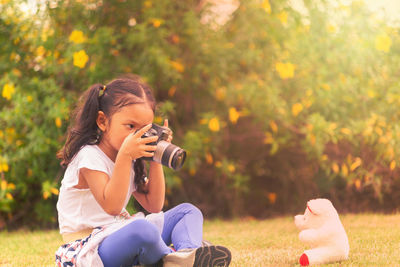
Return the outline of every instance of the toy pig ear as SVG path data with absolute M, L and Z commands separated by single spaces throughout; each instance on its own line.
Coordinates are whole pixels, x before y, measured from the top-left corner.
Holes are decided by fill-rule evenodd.
M 327 199 L 314 199 L 307 202 L 307 206 L 312 213 L 316 215 L 321 215 L 321 214 L 329 212 L 332 206 L 332 203 Z
M 314 215 L 320 215 L 322 213 L 322 209 L 323 209 L 319 199 L 314 199 L 307 202 L 307 209 Z
M 314 215 L 318 215 L 309 207 L 311 206 L 307 204 L 307 208 L 310 213 Z

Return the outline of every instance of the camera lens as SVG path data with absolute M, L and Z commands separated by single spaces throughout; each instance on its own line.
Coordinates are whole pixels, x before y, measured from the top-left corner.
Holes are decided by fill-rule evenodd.
M 156 150 L 154 153 L 153 160 L 175 170 L 178 170 L 182 167 L 186 157 L 186 153 L 184 150 L 177 146 L 165 141 L 158 141 Z
M 179 170 L 183 165 L 186 157 L 186 152 L 182 149 L 180 149 L 176 151 L 176 152 L 173 156 L 171 163 L 172 168 L 175 170 Z

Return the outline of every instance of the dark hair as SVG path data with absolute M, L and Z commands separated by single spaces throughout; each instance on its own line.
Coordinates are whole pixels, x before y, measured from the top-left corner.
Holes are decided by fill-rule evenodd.
M 78 105 L 73 114 L 73 123 L 68 129 L 66 142 L 62 149 L 57 153 L 57 157 L 61 160 L 61 164 L 64 168 L 71 162 L 74 157 L 84 145 L 91 144 L 99 144 L 102 136 L 101 131 L 98 127 L 96 121 L 98 115 L 98 111 L 103 111 L 106 116 L 111 120 L 112 115 L 123 107 L 134 104 L 143 103 L 148 103 L 155 113 L 155 100 L 150 87 L 144 83 L 138 80 L 127 79 L 117 79 L 105 85 L 99 84 L 92 85 L 81 97 Z M 135 176 L 134 181 L 138 191 L 145 192 L 144 187 L 144 178 L 146 175 L 143 161 L 140 159 L 136 159 L 134 165 Z M 99 93 L 103 90 L 103 94 Z

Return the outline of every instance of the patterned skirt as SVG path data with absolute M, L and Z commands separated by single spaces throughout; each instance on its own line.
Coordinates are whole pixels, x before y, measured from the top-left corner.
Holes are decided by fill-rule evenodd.
M 60 267 L 65 267 L 69 266 L 76 267 L 85 267 L 89 266 L 96 267 L 102 267 L 104 266 L 98 253 L 98 245 L 109 235 L 135 220 L 138 219 L 145 219 L 155 224 L 161 233 L 162 233 L 164 218 L 163 212 L 154 214 L 150 214 L 145 217 L 142 213 L 136 214 L 128 219 L 120 220 L 110 225 L 95 228 L 90 235 L 82 239 L 80 239 L 64 244 L 57 249 L 55 257 L 55 266 Z
M 76 266 L 77 258 L 77 257 L 86 244 L 94 237 L 99 233 L 103 231 L 105 229 L 101 227 L 97 227 L 99 228 L 95 228 L 91 234 L 85 238 L 76 240 L 69 243 L 64 244 L 58 248 L 57 252 L 56 253 L 56 259 L 55 257 L 57 267 Z

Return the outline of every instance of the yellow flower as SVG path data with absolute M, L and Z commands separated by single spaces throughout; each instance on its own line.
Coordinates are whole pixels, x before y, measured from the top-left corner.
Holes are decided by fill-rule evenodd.
M 211 119 L 208 124 L 209 129 L 214 132 L 218 132 L 220 130 L 220 126 L 218 118 L 215 117 Z
M 274 141 L 274 139 L 271 133 L 270 132 L 266 132 L 265 135 L 264 142 L 263 140 L 264 144 L 272 144 Z
M 183 73 L 185 69 L 183 65 L 180 62 L 176 61 L 172 61 L 171 59 L 170 64 L 175 70 L 176 70 L 181 73 Z
M 152 2 L 148 0 L 146 0 L 143 4 L 145 8 L 149 8 L 152 7 Z
M 343 163 L 341 167 L 342 171 L 342 175 L 346 177 L 348 176 L 348 167 Z
M 32 96 L 28 95 L 26 98 L 28 102 L 32 102 L 33 100 Z
M 9 193 L 6 193 L 6 198 L 10 200 L 13 200 L 13 196 Z
M 177 85 L 176 87 L 175 85 L 171 87 L 168 91 L 168 96 L 172 97 L 172 95 L 173 97 L 176 91 L 177 87 Z
M 356 179 L 354 183 L 354 184 L 357 190 L 358 188 L 358 191 L 361 187 L 361 180 L 360 179 Z
M 4 180 L 2 180 L 0 186 L 1 190 L 3 191 L 7 189 L 7 182 Z
M 368 89 L 367 94 L 369 98 L 375 98 L 376 94 L 376 92 L 372 89 Z
M 344 134 L 349 135 L 352 133 L 350 129 L 346 128 L 342 128 L 341 127 L 340 132 Z
M 396 167 L 396 162 L 394 159 L 390 164 L 390 170 L 394 170 Z
M 79 44 L 85 42 L 86 39 L 82 31 L 77 30 L 73 30 L 69 37 L 69 41 L 74 43 Z
M 228 167 L 228 171 L 232 173 L 235 171 L 235 166 L 233 164 L 229 164 Z
M 297 103 L 293 105 L 292 108 L 292 112 L 293 116 L 297 117 L 296 116 L 303 110 L 303 105 L 301 103 Z
M 8 100 L 10 100 L 15 91 L 15 88 L 13 84 L 10 84 L 8 83 L 3 86 L 2 96 Z
M 375 40 L 375 45 L 376 49 L 380 51 L 389 52 L 390 48 L 392 44 L 392 41 L 390 37 L 386 34 L 382 34 L 378 36 L 377 36 Z
M 38 57 L 44 56 L 44 55 L 46 52 L 45 48 L 43 46 L 39 46 L 36 50 L 35 52 L 36 56 L 40 56 Z
M 333 34 L 337 32 L 337 29 L 335 25 L 330 24 L 330 25 L 327 26 L 327 30 L 328 32 Z
M 193 176 L 196 174 L 196 169 L 193 167 L 189 169 L 189 173 L 192 177 Z
M 262 2 L 262 7 L 265 11 L 266 13 L 271 14 L 271 6 L 269 2 L 269 0 L 264 0 L 263 4 Z
M 158 19 L 152 19 L 151 22 L 155 28 L 156 28 L 160 27 L 163 22 L 162 20 Z
M 278 14 L 278 18 L 284 26 L 285 25 L 287 24 L 288 16 L 287 12 L 283 11 Z
M 14 52 L 12 52 L 10 56 L 10 60 L 14 60 L 15 62 L 19 62 L 21 58 L 22 57 L 18 54 Z
M 59 190 L 56 188 L 51 188 L 50 190 L 52 194 L 57 195 L 59 194 Z
M 80 68 L 83 68 L 86 64 L 89 58 L 85 51 L 84 50 L 80 50 L 80 51 L 74 53 L 73 56 L 73 62 L 74 66 L 76 66 Z
M 275 133 L 278 131 L 278 126 L 275 121 L 271 120 L 269 124 L 272 131 Z
M 12 71 L 13 74 L 18 77 L 21 77 L 22 75 L 21 71 L 15 68 L 13 68 Z
M 292 63 L 286 63 L 278 62 L 275 67 L 279 74 L 279 75 L 282 79 L 286 79 L 294 77 L 294 73 L 295 67 Z
M 327 91 L 330 91 L 331 88 L 329 84 L 324 83 L 324 84 L 321 85 L 322 88 Z
M 236 124 L 237 121 L 240 116 L 240 113 L 236 110 L 237 109 L 233 107 L 229 109 L 229 117 L 230 121 L 234 124 Z
M 379 127 L 376 127 L 375 130 L 376 133 L 380 136 L 384 135 L 383 134 L 383 130 Z
M 206 161 L 208 164 L 212 164 L 213 162 L 213 157 L 212 156 L 208 151 L 205 156 Z
M 337 174 L 339 171 L 339 167 L 337 163 L 333 163 L 332 166 L 332 168 L 333 172 Z
M 7 186 L 8 189 L 13 190 L 16 188 L 15 184 L 11 183 L 10 182 Z
M 45 200 L 49 198 L 50 194 L 50 193 L 46 191 L 47 192 L 43 192 L 43 199 L 45 199 Z
M 58 116 L 55 120 L 55 125 L 56 123 L 57 128 L 61 128 L 62 124 L 62 122 L 60 118 Z

